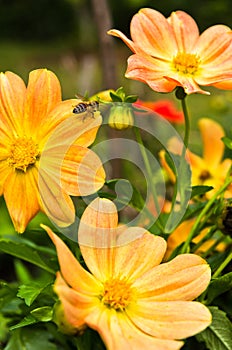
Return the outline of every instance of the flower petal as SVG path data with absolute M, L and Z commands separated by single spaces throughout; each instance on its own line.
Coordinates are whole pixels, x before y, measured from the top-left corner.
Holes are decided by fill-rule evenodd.
M 222 60 L 224 57 L 224 52 L 231 43 L 232 37 L 232 32 L 230 28 L 224 25 L 214 25 L 205 30 L 200 36 L 195 49 L 201 60 L 204 65 L 210 63 L 214 64 L 214 60 L 217 59 Z M 230 61 L 232 55 L 230 53 Z
M 49 171 L 41 167 L 39 171 L 39 178 L 38 182 L 42 211 L 47 215 L 49 219 L 59 227 L 66 227 L 72 224 L 75 220 L 75 209 L 73 203 L 71 199 L 67 193 L 62 190 L 61 186 L 61 182 L 58 171 L 54 172 Z
M 87 148 L 76 145 L 72 145 L 69 149 L 65 156 L 64 160 L 62 164 L 61 174 L 62 178 L 62 188 L 68 193 L 75 196 L 86 196 L 96 192 L 98 190 L 104 185 L 105 179 L 105 173 L 100 159 L 94 152 Z
M 35 136 L 39 128 L 43 122 L 46 118 L 47 114 L 55 107 L 55 105 L 61 101 L 61 89 L 59 81 L 55 74 L 50 71 L 46 69 L 38 69 L 30 72 L 28 84 L 27 88 L 25 108 L 25 118 L 27 118 L 28 127 Z
M 221 139 L 225 134 L 223 129 L 220 124 L 219 124 L 211 119 L 205 118 L 201 118 L 198 123 L 202 138 L 203 142 L 203 157 L 210 169 L 215 170 L 220 163 L 223 156 L 225 147 L 224 144 Z
M 213 84 L 213 86 L 219 89 L 228 90 L 232 90 L 232 79 L 228 79 L 230 80 L 224 80 L 220 82 L 216 83 Z
M 91 310 L 97 306 L 95 305 L 100 302 L 98 298 L 89 295 L 73 289 L 69 287 L 58 271 L 54 287 L 54 289 L 58 296 L 63 306 L 65 316 L 68 322 L 77 329 L 85 324 L 85 317 L 93 311 Z
M 139 298 L 146 298 L 150 297 L 155 301 L 165 301 L 169 300 L 173 301 L 178 300 L 192 300 L 199 296 L 206 288 L 210 282 L 211 274 L 210 268 L 206 261 L 197 255 L 191 254 L 181 254 L 170 261 L 157 266 L 137 279 L 133 285 L 138 290 Z M 161 276 L 165 276 L 165 278 L 161 278 Z
M 135 52 L 135 46 L 133 42 L 134 41 L 132 41 L 124 35 L 121 31 L 114 29 L 107 31 L 107 34 L 117 37 L 118 37 L 123 40 L 128 47 L 129 47 L 132 52 Z
M 166 79 L 177 83 L 175 85 L 182 86 L 186 94 L 199 93 L 207 95 L 211 94 L 209 92 L 201 89 L 197 83 L 197 79 L 193 76 L 189 76 L 173 71 L 174 72 L 170 71 L 172 72 L 167 72 L 170 74 L 164 76 Z
M 117 210 L 113 202 L 106 199 L 97 198 L 88 206 L 82 216 L 79 228 L 78 238 L 82 254 L 89 269 L 97 278 L 103 281 L 112 276 L 119 277 L 126 277 L 130 279 L 134 279 L 142 274 L 149 269 L 159 264 L 163 258 L 166 248 L 166 243 L 163 238 L 146 233 L 144 229 L 137 227 L 128 228 L 124 226 L 117 227 Z M 136 250 L 138 254 L 133 254 Z
M 101 310 L 96 309 L 94 313 L 92 313 L 86 318 L 86 322 L 90 327 L 94 329 L 99 333 L 106 345 L 107 349 L 116 350 L 139 350 L 143 349 L 162 350 L 177 350 L 181 348 L 184 342 L 157 338 L 152 337 L 147 334 L 143 332 L 132 323 L 123 313 L 117 312 L 113 309 L 103 308 Z
M 12 171 L 7 178 L 7 183 L 5 183 L 3 188 L 5 201 L 16 231 L 20 233 L 24 232 L 28 223 L 38 212 L 40 208 L 38 198 L 39 198 L 37 181 L 37 171 L 35 167 L 33 167 L 25 173 L 21 171 Z
M 51 151 L 57 147 L 63 146 L 63 152 L 59 158 L 63 161 L 65 155 L 71 145 L 75 143 L 81 146 L 86 147 L 90 145 L 95 140 L 97 132 L 102 123 L 102 118 L 100 114 L 97 114 L 95 118 L 86 118 L 84 121 L 83 118 L 72 113 L 66 111 L 66 115 L 68 115 L 53 131 L 47 141 L 44 147 L 43 153 L 46 152 L 46 158 Z M 66 103 L 70 106 L 70 101 Z M 59 111 L 60 105 L 57 107 Z
M 131 23 L 131 35 L 132 39 L 135 44 L 135 52 L 137 52 L 136 47 L 138 47 L 147 54 L 160 59 L 169 61 L 177 52 L 177 47 L 174 35 L 172 28 L 165 17 L 159 12 L 153 9 L 143 8 L 137 14 L 133 16 Z
M 44 225 L 40 225 L 47 233 L 53 242 L 56 248 L 61 272 L 63 277 L 68 284 L 78 292 L 85 295 L 94 296 L 101 286 L 99 282 L 87 271 L 82 267 L 62 240 L 48 227 Z
M 170 68 L 166 62 L 161 61 L 154 58 L 150 58 L 147 56 L 143 56 L 135 54 L 128 58 L 128 67 L 125 76 L 128 78 L 144 82 L 148 84 L 153 90 L 160 92 L 172 92 L 177 85 L 176 81 L 166 79 L 165 77 Z
M 82 254 L 86 264 L 91 272 L 100 280 L 105 280 L 107 276 L 110 276 L 112 268 L 112 257 L 113 251 L 110 247 L 116 245 L 117 229 L 118 219 L 117 210 L 113 202 L 106 199 L 95 198 L 85 210 L 81 218 L 78 234 L 78 240 Z
M 0 127 L 6 134 L 10 135 L 12 134 L 22 136 L 22 124 L 24 116 L 24 105 L 26 93 L 26 87 L 24 81 L 17 75 L 11 72 L 6 72 L 5 74 L 3 73 L 0 74 L 0 101 L 1 99 L 0 108 L 0 112 L 1 116 Z
M 175 39 L 177 43 L 178 51 L 181 52 L 185 52 L 189 53 L 193 50 L 192 49 L 199 37 L 199 31 L 198 27 L 196 23 L 192 17 L 186 13 L 182 11 L 176 11 L 171 13 L 171 15 L 168 19 L 168 21 L 171 25 L 175 34 Z
M 134 304 L 128 307 L 126 312 L 128 316 L 135 325 L 143 331 L 143 332 L 162 339 L 183 339 L 195 335 L 208 327 L 212 320 L 212 317 L 207 307 L 198 302 L 184 301 L 152 302 L 149 300 L 139 300 Z

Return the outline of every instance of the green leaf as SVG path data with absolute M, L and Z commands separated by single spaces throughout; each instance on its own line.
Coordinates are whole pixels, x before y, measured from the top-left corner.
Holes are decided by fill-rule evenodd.
M 0 250 L 6 253 L 11 255 L 29 262 L 53 274 L 55 274 L 55 270 L 51 269 L 51 267 L 46 264 L 46 263 L 35 248 L 31 246 L 27 245 L 25 241 L 20 242 L 16 242 L 6 239 L 0 239 Z
M 226 313 L 220 310 L 216 307 L 208 307 L 211 313 L 213 318 L 211 325 L 205 330 L 197 335 L 196 338 L 200 341 L 204 341 L 206 345 L 209 350 L 232 350 L 232 324 L 228 318 L 227 319 Z
M 110 96 L 113 102 L 122 102 L 122 98 L 115 93 L 114 92 L 110 92 Z
M 6 341 L 8 332 L 9 332 L 8 324 L 10 320 L 10 318 L 8 318 L 4 317 L 0 312 L 0 326 L 1 324 L 0 331 L 0 344 Z
M 209 304 L 218 296 L 226 292 L 231 289 L 232 289 L 232 272 L 231 272 L 212 280 L 208 288 L 207 299 L 208 304 Z
M 35 309 L 31 311 L 31 315 L 37 320 L 43 322 L 47 322 L 52 320 L 53 312 L 53 307 L 48 306 L 44 306 Z
M 32 306 L 31 305 L 38 296 L 40 294 L 45 290 L 50 283 L 42 284 L 41 286 L 41 282 L 39 283 L 33 282 L 33 281 L 30 283 L 21 285 L 17 294 L 17 296 L 25 300 L 25 304 L 28 306 Z
M 24 328 L 17 329 L 13 331 L 9 341 L 7 345 L 4 349 L 5 350 L 39 350 L 43 349 L 50 350 L 57 350 L 57 348 L 55 344 L 50 341 L 51 339 L 51 335 L 45 330 L 41 328 L 35 327 L 22 327 Z
M 133 207 L 138 210 L 142 210 L 144 206 L 144 200 L 142 196 L 135 186 L 132 185 L 128 180 L 124 179 L 114 179 L 107 181 L 105 184 L 106 186 L 114 191 L 115 191 L 116 187 L 114 187 L 118 184 L 120 184 L 120 190 L 119 197 L 114 199 L 117 204 L 117 202 L 124 204 L 129 204 Z
M 232 149 L 232 140 L 230 138 L 226 137 L 222 137 L 222 140 L 226 146 L 230 149 Z
M 19 282 L 20 283 L 27 283 L 31 281 L 32 279 L 32 277 L 29 271 L 26 266 L 25 266 L 21 260 L 15 259 L 14 260 L 15 271 L 17 278 L 17 279 Z
M 126 97 L 124 102 L 129 103 L 133 103 L 137 101 L 138 97 L 137 95 L 130 95 L 126 96 Z
M 201 185 L 203 186 L 193 186 L 192 188 L 191 199 L 196 196 L 200 196 L 213 189 L 213 187 L 211 186 L 205 186 Z
M 11 285 L 5 282 L 1 281 L 0 282 L 0 309 L 1 309 L 6 305 L 8 305 L 10 301 L 16 297 L 16 293 L 17 289 L 12 287 L 11 286 Z
M 20 322 L 10 327 L 10 331 L 23 327 L 31 325 L 39 322 L 39 321 L 35 319 L 32 315 L 27 315 L 27 316 L 23 318 Z

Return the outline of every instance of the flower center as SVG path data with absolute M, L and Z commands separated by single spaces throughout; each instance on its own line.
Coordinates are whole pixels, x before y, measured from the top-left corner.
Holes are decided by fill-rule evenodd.
M 199 67 L 199 58 L 194 54 L 190 54 L 183 52 L 178 52 L 178 53 L 173 59 L 173 65 L 175 70 L 180 73 L 186 74 L 190 74 L 192 75 L 196 73 Z
M 124 310 L 129 303 L 133 300 L 133 289 L 131 288 L 131 284 L 123 280 L 117 279 L 112 279 L 107 281 L 106 281 L 104 285 L 104 290 L 101 301 L 107 306 L 116 310 Z
M 211 175 L 209 171 L 207 170 L 202 170 L 202 171 L 199 176 L 199 179 L 203 181 L 207 180 L 207 179 L 211 178 Z
M 20 138 L 17 138 L 11 143 L 9 153 L 8 161 L 9 165 L 13 167 L 15 169 L 20 170 L 26 172 L 27 168 L 35 163 L 38 158 L 39 158 L 40 154 L 38 147 L 38 145 L 30 138 L 22 137 L 18 137 Z

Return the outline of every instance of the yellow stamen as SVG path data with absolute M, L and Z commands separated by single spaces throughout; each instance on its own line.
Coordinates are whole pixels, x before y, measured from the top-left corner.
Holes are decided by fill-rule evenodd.
M 134 296 L 134 292 L 132 288 L 131 289 L 131 284 L 123 280 L 117 279 L 110 279 L 104 283 L 104 291 L 101 300 L 105 305 L 116 310 L 124 310 L 131 301 L 133 300 Z
M 8 161 L 9 165 L 13 167 L 16 170 L 20 170 L 26 172 L 27 168 L 35 163 L 38 158 L 39 158 L 40 154 L 38 146 L 31 138 L 23 137 L 19 137 L 14 140 L 11 144 L 9 150 L 9 154 Z
M 178 52 L 178 53 L 173 59 L 173 65 L 175 70 L 180 73 L 194 75 L 198 70 L 200 61 L 196 54 L 190 54 L 183 52 Z

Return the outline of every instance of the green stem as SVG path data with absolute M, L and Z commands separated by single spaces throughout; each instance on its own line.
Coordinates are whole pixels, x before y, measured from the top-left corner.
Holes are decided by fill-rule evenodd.
M 232 259 L 232 251 L 223 262 L 218 268 L 213 275 L 212 278 L 214 278 L 218 277 L 225 267 L 229 264 Z
M 158 198 L 153 182 L 153 177 L 152 172 L 149 161 L 143 141 L 139 130 L 137 127 L 133 127 L 133 128 L 137 142 L 138 142 L 143 159 L 144 163 L 148 176 L 151 185 L 151 189 L 157 213 L 161 212 L 160 211 L 160 208 L 158 200 Z M 156 223 L 159 228 L 162 232 L 163 231 L 163 227 L 160 222 L 159 219 L 160 218 L 157 218 Z
M 184 140 L 184 144 L 187 149 L 189 141 L 190 127 L 190 122 L 188 113 L 185 99 L 184 97 L 182 100 L 181 98 L 181 104 L 185 120 L 185 129 Z
M 187 251 L 191 241 L 194 236 L 194 235 L 198 228 L 198 226 L 203 218 L 207 213 L 210 208 L 214 203 L 217 197 L 228 187 L 232 180 L 232 178 L 229 178 L 224 184 L 211 198 L 207 203 L 204 208 L 199 215 L 196 220 L 185 242 L 182 248 L 181 252 L 184 253 Z

